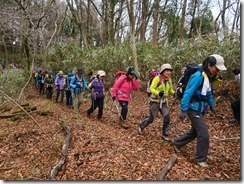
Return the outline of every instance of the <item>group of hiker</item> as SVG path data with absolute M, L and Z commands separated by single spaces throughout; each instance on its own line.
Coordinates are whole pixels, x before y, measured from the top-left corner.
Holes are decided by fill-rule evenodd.
M 170 140 L 168 137 L 169 134 L 168 127 L 170 123 L 170 110 L 168 100 L 168 95 L 176 96 L 176 90 L 174 90 L 171 78 L 171 73 L 173 69 L 171 65 L 167 63 L 163 64 L 157 75 L 152 80 L 148 89 L 150 101 L 149 106 L 149 116 L 145 119 L 138 123 L 138 134 L 143 135 L 147 126 L 153 123 L 159 112 L 163 115 L 162 126 L 162 139 L 168 141 L 173 145 L 175 152 L 180 152 L 180 148 L 197 138 L 197 146 L 195 158 L 196 163 L 201 166 L 206 168 L 210 168 L 210 165 L 206 162 L 209 148 L 209 131 L 204 118 L 204 113 L 209 110 L 215 113 L 213 93 L 213 84 L 216 79 L 217 74 L 221 71 L 226 70 L 223 57 L 217 54 L 213 54 L 206 58 L 199 67 L 197 71 L 191 75 L 182 95 L 182 98 L 180 102 L 180 109 L 179 120 L 184 121 L 187 115 L 191 122 L 191 128 L 182 135 L 177 138 Z M 74 73 L 69 72 L 65 77 L 63 71 L 59 71 L 58 74 L 53 77 L 51 72 L 47 71 L 47 75 L 43 70 L 38 69 L 35 75 L 35 80 L 39 94 L 44 94 L 44 83 L 46 87 L 47 98 L 51 99 L 54 87 L 56 92 L 55 101 L 58 102 L 59 97 L 61 94 L 61 103 L 64 99 L 64 91 L 66 94 L 66 104 L 73 108 L 75 112 L 78 112 L 79 107 L 82 102 L 82 93 L 85 89 L 90 91 L 91 106 L 86 112 L 88 118 L 98 106 L 98 113 L 97 117 L 100 121 L 103 115 L 104 97 L 104 78 L 106 75 L 105 71 L 101 70 L 98 71 L 95 77 L 90 78 L 86 81 L 83 70 L 79 69 Z M 129 101 L 132 99 L 131 94 L 133 90 L 138 90 L 140 82 L 136 73 L 134 67 L 130 66 L 125 73 L 116 79 L 110 91 L 111 97 L 114 103 L 118 103 L 121 107 L 121 110 L 118 109 L 119 113 L 119 123 L 124 129 L 128 129 L 129 125 L 126 123 Z M 235 116 L 236 121 L 240 122 L 240 107 L 239 109 L 239 121 L 237 116 Z

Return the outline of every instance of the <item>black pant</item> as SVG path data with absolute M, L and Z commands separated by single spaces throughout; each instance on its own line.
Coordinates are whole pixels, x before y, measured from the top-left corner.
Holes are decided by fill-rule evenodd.
M 120 120 L 126 120 L 127 115 L 128 111 L 128 101 L 119 101 L 120 106 L 121 104 L 122 110 L 121 108 Z
M 57 89 L 56 90 L 56 96 L 55 101 L 58 102 L 58 99 L 61 92 L 61 102 L 63 102 L 64 96 L 64 89 L 61 90 Z
M 197 148 L 196 152 L 195 159 L 197 162 L 201 162 L 206 161 L 208 153 L 209 147 L 209 132 L 204 119 L 202 113 L 192 110 L 188 109 L 187 114 L 191 121 L 191 129 L 179 137 L 174 140 L 174 142 L 177 147 L 181 147 L 192 141 L 196 138 L 197 138 Z
M 231 102 L 231 106 L 232 108 L 233 114 L 235 118 L 238 122 L 240 125 L 240 98 L 236 99 L 235 100 Z
M 92 97 L 92 102 L 91 106 L 87 111 L 87 112 L 89 115 L 94 112 L 94 111 L 98 106 L 98 119 L 99 119 L 101 118 L 103 114 L 103 110 L 104 98 L 94 99 Z
M 40 96 L 42 94 L 44 94 L 44 83 L 39 83 L 39 92 Z
M 53 91 L 53 87 L 47 87 L 46 90 L 46 95 L 47 99 L 51 99 L 52 97 Z
M 66 92 L 66 105 L 71 106 L 73 105 L 72 97 L 71 92 L 72 91 L 68 90 Z

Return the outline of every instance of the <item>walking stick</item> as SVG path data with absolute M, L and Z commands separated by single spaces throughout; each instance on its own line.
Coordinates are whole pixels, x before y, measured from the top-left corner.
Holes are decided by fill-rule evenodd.
M 121 114 L 118 106 L 117 101 L 113 101 L 112 99 L 114 105 L 115 105 L 116 108 L 119 116 L 123 122 L 123 118 Z M 109 89 L 109 92 L 111 96 L 112 97 L 113 97 L 111 91 Z

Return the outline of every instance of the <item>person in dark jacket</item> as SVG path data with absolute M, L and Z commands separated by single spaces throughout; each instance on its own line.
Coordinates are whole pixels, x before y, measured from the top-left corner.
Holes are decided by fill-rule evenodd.
M 94 111 L 98 106 L 98 115 L 97 117 L 99 121 L 101 119 L 103 114 L 104 98 L 104 78 L 106 74 L 103 70 L 99 70 L 97 74 L 97 77 L 93 79 L 89 85 L 89 89 L 90 88 L 92 92 L 91 93 L 91 102 L 92 100 L 91 106 L 87 111 L 87 115 L 90 116 L 90 114 L 94 112 Z
M 210 168 L 210 165 L 206 162 L 209 148 L 209 132 L 206 123 L 204 119 L 203 112 L 204 112 L 206 103 L 210 106 L 210 110 L 215 113 L 214 105 L 214 101 L 212 93 L 212 83 L 216 76 L 219 71 L 226 70 L 223 57 L 217 54 L 213 54 L 208 57 L 203 61 L 201 71 L 198 71 L 192 75 L 189 81 L 181 101 L 181 112 L 179 118 L 183 121 L 187 114 L 191 122 L 191 126 L 190 130 L 189 130 L 179 137 L 173 140 L 172 139 L 172 143 L 176 152 L 180 152 L 179 148 L 187 144 L 197 138 L 197 148 L 195 158 L 195 160 L 200 167 Z
M 46 77 L 45 78 L 44 82 L 46 86 L 46 95 L 47 99 L 51 99 L 50 100 L 52 99 L 53 91 L 54 77 L 52 76 L 52 72 L 49 71 Z
M 231 106 L 233 113 L 234 117 L 230 119 L 230 123 L 238 123 L 236 124 L 240 125 L 240 97 L 236 99 L 231 102 Z M 233 72 L 235 75 L 235 80 L 240 86 L 240 69 L 236 68 L 234 70 L 233 68 Z
M 73 106 L 73 101 L 71 92 L 70 85 L 71 79 L 73 75 L 71 72 L 68 72 L 67 77 L 65 79 L 65 85 L 66 99 L 66 105 L 72 108 Z

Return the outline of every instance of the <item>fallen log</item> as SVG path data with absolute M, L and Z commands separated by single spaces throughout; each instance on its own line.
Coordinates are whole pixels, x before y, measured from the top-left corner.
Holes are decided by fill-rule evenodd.
M 0 115 L 0 118 L 10 118 L 15 116 L 22 115 L 20 116 L 29 115 L 25 113 L 28 112 L 29 114 L 34 113 L 39 113 L 43 111 L 44 113 L 45 111 L 44 110 L 46 109 L 39 109 L 37 110 L 27 110 L 26 112 L 22 112 L 11 114 L 6 114 Z
M 64 125 L 63 128 L 66 132 L 67 135 L 66 136 L 64 143 L 62 147 L 62 156 L 57 165 L 53 167 L 53 168 L 50 173 L 50 178 L 51 180 L 55 180 L 55 178 L 60 170 L 61 170 L 63 165 L 64 165 L 66 160 L 66 156 L 70 143 L 71 139 L 71 135 L 70 128 L 68 126 Z
M 168 162 L 165 168 L 157 175 L 156 179 L 159 180 L 164 180 L 164 178 L 167 173 L 172 167 L 175 163 L 177 159 L 177 157 L 174 153 L 173 155 L 169 161 Z

